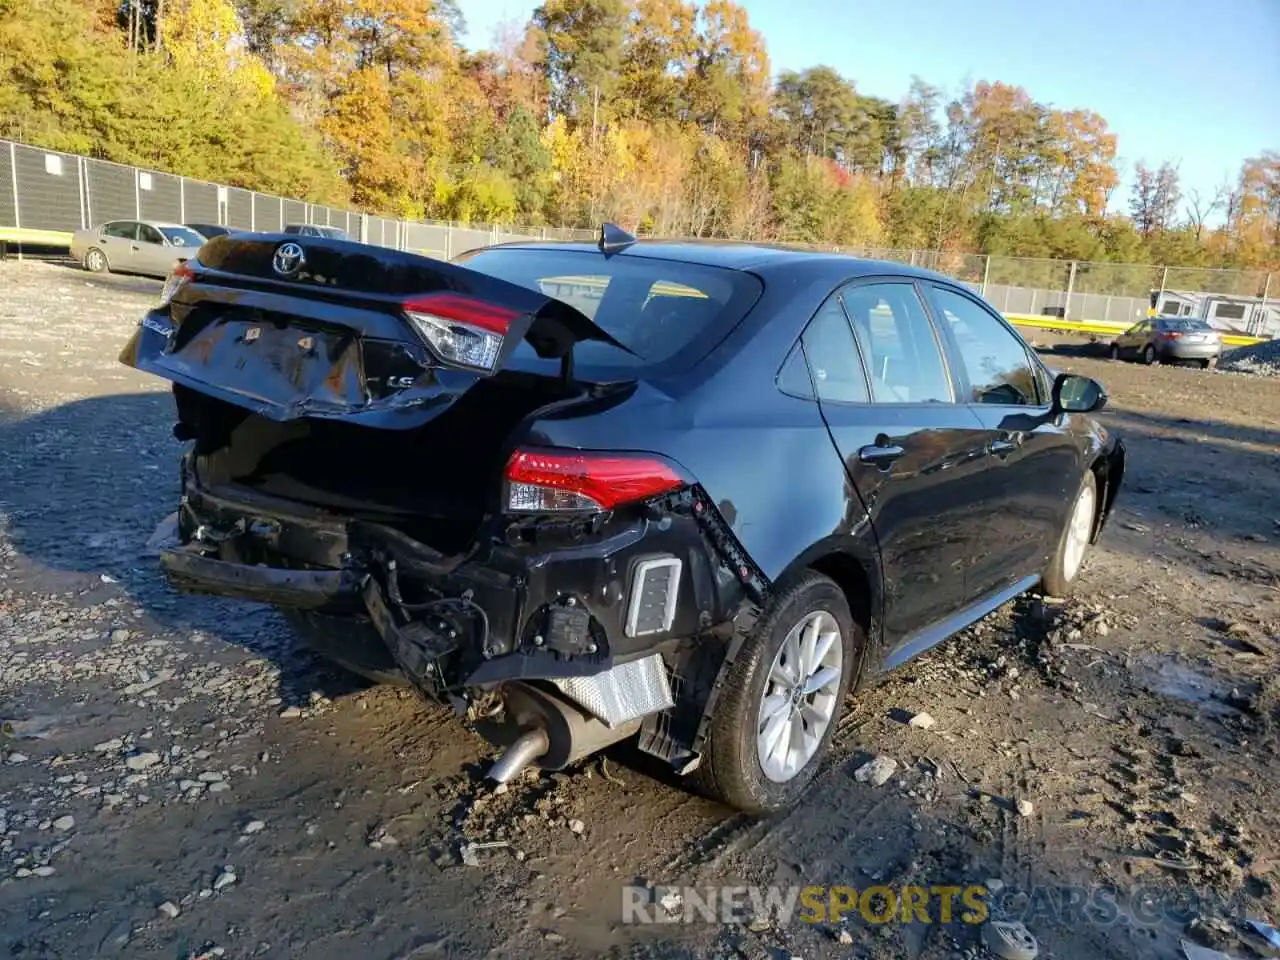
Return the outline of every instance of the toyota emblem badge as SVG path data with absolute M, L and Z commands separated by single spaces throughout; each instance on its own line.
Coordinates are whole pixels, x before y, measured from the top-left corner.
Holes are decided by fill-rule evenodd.
M 273 259 L 273 269 L 282 276 L 290 276 L 296 273 L 305 263 L 305 255 L 301 246 L 295 242 L 286 242 L 276 249 Z

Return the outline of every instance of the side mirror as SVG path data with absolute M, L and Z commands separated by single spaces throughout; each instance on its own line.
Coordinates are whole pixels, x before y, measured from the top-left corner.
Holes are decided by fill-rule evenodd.
M 1060 373 L 1054 380 L 1052 391 L 1052 403 L 1055 412 L 1079 413 L 1090 413 L 1100 410 L 1106 405 L 1108 398 L 1105 390 L 1099 382 L 1089 377 L 1068 373 Z

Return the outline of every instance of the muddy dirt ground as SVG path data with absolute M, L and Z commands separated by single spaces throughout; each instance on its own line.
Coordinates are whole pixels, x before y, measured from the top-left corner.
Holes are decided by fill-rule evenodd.
M 690 794 L 625 748 L 555 777 L 531 775 L 497 795 L 480 781 L 489 749 L 450 715 L 391 687 L 369 687 L 300 650 L 279 617 L 259 606 L 180 596 L 163 585 L 145 541 L 177 497 L 170 399 L 163 385 L 115 363 L 134 320 L 159 293 L 158 281 L 89 275 L 64 265 L 0 263 L 0 716 L 8 723 L 0 749 L 0 948 L 15 957 L 549 957 L 943 958 L 980 956 L 979 930 L 967 924 L 770 923 L 621 924 L 623 884 L 1003 884 L 999 909 L 1027 920 L 1045 956 L 1086 960 L 1174 957 L 1186 932 L 1226 947 L 1216 923 L 1228 910 L 1269 917 L 1280 878 L 1280 380 L 1092 360 L 1078 344 L 1055 345 L 1050 363 L 1102 378 L 1113 398 L 1102 420 L 1129 443 L 1129 471 L 1116 513 L 1072 600 L 1020 600 L 856 699 L 839 729 L 834 756 L 803 807 L 781 817 L 747 819 Z M 874 754 L 897 760 L 897 774 L 880 787 L 856 781 L 852 772 Z M 1116 910 L 1082 911 L 1070 891 L 1110 890 Z M 937 720 L 929 731 L 900 722 L 920 710 Z

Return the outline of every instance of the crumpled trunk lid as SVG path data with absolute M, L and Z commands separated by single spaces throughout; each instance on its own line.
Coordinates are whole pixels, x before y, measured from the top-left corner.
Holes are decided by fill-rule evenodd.
M 579 341 L 594 339 L 622 346 L 573 307 L 555 298 L 455 265 L 405 253 L 340 241 L 276 235 L 214 238 L 188 264 L 191 273 L 166 304 L 146 314 L 121 354 L 121 362 L 272 420 L 333 419 L 390 429 L 412 429 L 431 421 L 479 381 L 499 371 L 521 339 L 527 341 L 542 358 L 565 358 Z M 467 305 L 483 319 L 486 310 L 503 318 L 502 345 L 491 369 L 475 369 L 449 361 L 431 347 L 410 321 L 405 304 L 424 297 Z

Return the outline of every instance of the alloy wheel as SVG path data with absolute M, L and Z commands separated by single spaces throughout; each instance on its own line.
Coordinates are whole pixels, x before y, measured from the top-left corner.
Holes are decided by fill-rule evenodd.
M 1096 501 L 1095 488 L 1091 485 L 1086 485 L 1081 491 L 1073 510 L 1067 530 L 1067 540 L 1063 556 L 1063 572 L 1067 580 L 1072 580 L 1078 574 L 1087 546 L 1091 540 Z
M 794 778 L 816 754 L 838 705 L 843 663 L 844 645 L 839 626 L 835 618 L 825 610 L 816 610 L 807 614 L 789 630 L 774 659 L 762 693 L 757 715 L 757 754 L 763 774 L 773 782 L 784 783 Z

